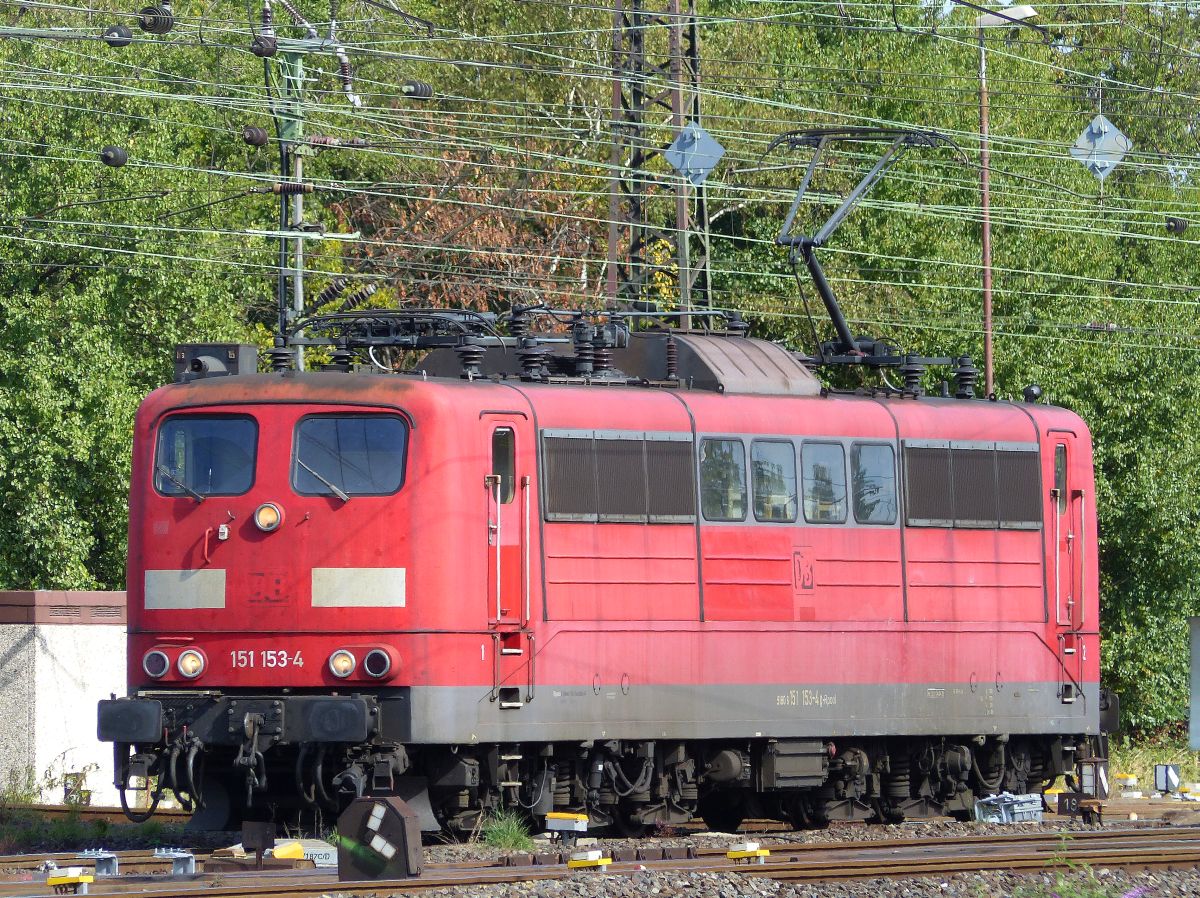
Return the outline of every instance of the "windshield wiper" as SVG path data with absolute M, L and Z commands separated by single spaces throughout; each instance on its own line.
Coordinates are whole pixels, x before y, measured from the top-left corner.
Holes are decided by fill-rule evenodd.
M 169 480 L 197 502 L 198 505 L 205 500 L 205 496 L 174 475 L 166 465 L 160 464 L 157 469 L 159 475 Z
M 344 502 L 348 502 L 350 496 L 331 481 L 309 466 L 297 455 L 296 463 L 327 487 L 330 491 Z

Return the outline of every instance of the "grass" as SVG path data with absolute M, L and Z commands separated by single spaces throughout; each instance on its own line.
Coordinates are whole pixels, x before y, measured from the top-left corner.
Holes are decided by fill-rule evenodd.
M 1011 892 L 1011 898 L 1140 898 L 1148 891 L 1146 887 L 1131 888 L 1107 883 L 1100 879 L 1090 867 L 1083 865 L 1072 868 L 1069 872 L 1057 872 L 1045 882 L 1019 886 Z
M 1179 764 L 1183 785 L 1200 781 L 1200 753 L 1191 751 L 1188 746 L 1186 733 L 1170 732 L 1144 736 L 1135 743 L 1126 737 L 1114 737 L 1110 745 L 1110 783 L 1116 786 L 1115 778 L 1116 774 L 1130 774 L 1137 777 L 1138 783 L 1136 788 L 1146 793 L 1154 789 L 1154 765 L 1159 764 Z
M 534 844 L 523 816 L 511 810 L 498 810 L 490 813 L 483 823 L 481 829 L 482 841 L 488 845 L 504 851 L 529 851 L 533 849 Z
M 213 837 L 201 837 L 178 824 L 167 824 L 154 820 L 139 824 L 110 822 L 102 820 L 84 820 L 76 813 L 47 820 L 33 812 L 3 807 L 0 811 L 0 854 L 17 854 L 102 848 L 117 850 L 189 845 L 204 848 Z M 226 843 L 223 836 L 218 836 L 214 848 Z

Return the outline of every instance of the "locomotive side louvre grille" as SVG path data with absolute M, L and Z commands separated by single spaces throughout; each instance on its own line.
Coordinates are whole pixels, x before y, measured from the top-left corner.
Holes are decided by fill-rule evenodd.
M 547 431 L 542 431 L 543 499 L 546 520 L 621 523 L 687 523 L 695 520 L 694 450 L 690 434 L 605 431 Z
M 1001 528 L 1018 529 L 1037 529 L 1042 523 L 1042 511 L 1040 481 L 1040 457 L 1036 451 L 1017 451 L 999 448 L 996 453 L 999 485 L 998 505 Z
M 649 521 L 654 522 L 691 522 L 696 518 L 696 492 L 694 480 L 693 442 L 678 440 L 670 441 L 650 439 L 645 442 L 646 454 Z
M 917 447 L 906 445 L 904 451 L 906 500 L 906 519 L 908 524 L 914 526 L 953 526 L 954 511 L 949 447 Z
M 955 527 L 994 528 L 998 527 L 996 464 L 992 449 L 952 448 L 950 453 L 953 482 L 954 515 Z
M 1036 445 L 980 443 L 966 444 L 935 444 L 912 441 L 904 444 L 906 522 L 909 526 L 1002 529 L 1039 529 L 1042 524 L 1040 481 L 1040 457 Z
M 543 474 L 544 504 L 547 520 L 597 521 L 597 490 L 596 459 L 590 434 L 584 437 L 543 436 L 544 470 Z
M 596 509 L 601 522 L 645 522 L 647 518 L 647 485 L 644 441 L 640 439 L 619 439 L 597 438 L 593 443 L 597 466 L 598 488 Z

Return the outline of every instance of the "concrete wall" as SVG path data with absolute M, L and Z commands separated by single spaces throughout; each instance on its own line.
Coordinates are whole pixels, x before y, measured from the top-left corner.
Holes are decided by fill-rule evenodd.
M 61 803 L 64 798 L 62 779 L 66 773 L 84 773 L 92 805 L 113 806 L 119 802 L 113 785 L 112 746 L 96 740 L 96 703 L 112 693 L 126 694 L 124 593 L 40 592 L 0 592 L 0 790 L 14 782 L 23 787 L 30 777 L 46 803 Z

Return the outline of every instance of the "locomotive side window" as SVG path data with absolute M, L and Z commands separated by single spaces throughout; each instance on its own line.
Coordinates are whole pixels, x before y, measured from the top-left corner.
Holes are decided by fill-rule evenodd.
M 802 459 L 805 519 L 810 523 L 842 523 L 846 521 L 847 507 L 846 471 L 844 449 L 841 444 L 812 442 L 805 442 L 802 448 Z
M 951 453 L 955 526 L 962 528 L 996 528 L 998 524 L 998 486 L 995 457 L 992 448 L 952 448 Z
M 795 450 L 792 443 L 780 441 L 753 440 L 751 451 L 751 463 L 755 518 L 760 521 L 795 522 L 797 513 Z
M 1002 529 L 1037 529 L 1041 527 L 1040 457 L 1035 444 L 1003 443 L 952 444 L 933 445 L 907 442 L 904 447 L 906 522 L 909 526 Z
M 700 458 L 700 478 L 702 510 L 705 519 L 712 521 L 745 521 L 747 498 L 745 458 L 744 447 L 740 440 L 716 439 L 706 439 L 701 443 Z
M 693 456 L 693 444 L 690 438 L 684 439 L 648 439 L 645 444 L 647 476 L 649 521 L 653 522 L 670 523 L 690 522 L 695 520 L 695 478 Z
M 240 495 L 248 491 L 253 483 L 257 436 L 257 423 L 248 416 L 178 415 L 167 418 L 159 428 L 156 452 L 154 486 L 159 493 L 170 496 Z
M 949 446 L 920 446 L 906 445 L 904 449 L 906 511 L 906 523 L 911 526 L 930 526 L 949 527 L 953 525 L 954 513 Z
M 594 431 L 548 429 L 542 432 L 542 499 L 546 520 L 612 523 L 685 523 L 695 521 L 694 451 L 690 434 L 606 430 Z
M 544 493 L 543 501 L 548 520 L 597 521 L 597 485 L 596 460 L 591 431 L 580 434 L 564 435 L 544 435 L 542 439 L 544 466 L 542 481 Z
M 897 513 L 897 499 L 894 451 L 890 445 L 855 443 L 851 449 L 851 471 L 855 522 L 862 524 L 895 524 Z
M 1000 527 L 1007 529 L 1038 529 L 1042 523 L 1042 495 L 1040 487 L 1040 457 L 1036 449 L 1021 451 L 998 448 L 996 453 L 998 478 L 998 502 Z
M 511 503 L 515 493 L 515 433 L 510 427 L 498 428 L 493 432 L 492 443 L 492 460 L 491 473 L 500 477 L 499 499 L 502 505 Z
M 334 495 L 344 500 L 351 496 L 392 494 L 403 484 L 407 429 L 404 422 L 399 416 L 379 414 L 354 415 L 317 415 L 304 418 L 297 424 L 293 454 L 292 486 L 301 495 Z

